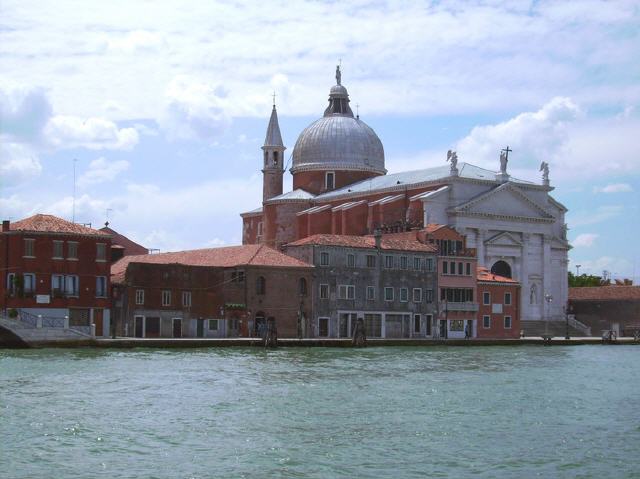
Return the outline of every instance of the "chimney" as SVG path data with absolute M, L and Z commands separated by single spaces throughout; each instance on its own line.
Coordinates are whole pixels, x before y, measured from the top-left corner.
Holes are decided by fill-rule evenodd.
M 2 225 L 2 232 L 6 232 L 10 231 L 10 221 L 8 220 L 3 220 Z
M 382 235 L 381 231 L 379 228 L 374 231 L 374 233 L 375 245 L 377 249 L 381 249 L 381 245 Z

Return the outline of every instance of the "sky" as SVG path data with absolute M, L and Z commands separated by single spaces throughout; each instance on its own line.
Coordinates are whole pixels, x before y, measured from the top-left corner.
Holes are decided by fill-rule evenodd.
M 569 209 L 570 270 L 598 274 L 607 269 L 614 278 L 629 277 L 640 283 L 640 83 L 640 4 L 636 1 L 377 1 L 180 1 L 0 0 L 0 217 L 14 221 L 36 213 L 48 213 L 99 227 L 108 219 L 113 228 L 152 249 L 170 250 L 240 244 L 242 227 L 239 213 L 261 206 L 261 153 L 274 91 L 288 159 L 300 130 L 322 115 L 338 61 L 342 63 L 342 80 L 363 120 L 375 130 L 384 144 L 387 169 L 392 172 L 443 165 L 449 148 L 457 149 L 459 160 L 497 171 L 500 149 L 510 145 L 509 172 L 519 178 L 540 182 L 539 163 L 549 162 L 552 195 Z M 285 191 L 291 187 L 291 175 L 286 174 Z

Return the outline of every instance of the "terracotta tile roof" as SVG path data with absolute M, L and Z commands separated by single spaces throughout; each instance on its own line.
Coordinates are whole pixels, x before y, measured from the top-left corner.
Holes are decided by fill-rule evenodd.
M 569 288 L 569 300 L 578 301 L 591 301 L 630 300 L 640 300 L 640 286 L 600 286 L 598 287 L 573 287 Z
M 341 235 L 321 234 L 317 234 L 296 241 L 288 244 L 287 246 L 320 245 L 375 249 L 375 239 L 373 235 L 363 236 Z M 405 238 L 389 238 L 388 235 L 383 235 L 381 242 L 381 249 L 386 250 L 397 250 L 427 252 L 435 252 L 436 249 L 434 245 L 420 243 L 419 241 Z
M 439 230 L 440 229 L 448 226 L 449 225 L 439 224 L 427 224 L 422 230 L 426 233 L 432 233 Z
M 491 273 L 487 268 L 481 267 L 477 267 L 477 281 L 488 282 L 504 283 L 515 284 L 519 284 L 518 281 L 513 279 Z
M 141 245 L 131 240 L 125 236 L 106 226 L 99 230 L 112 236 L 112 247 L 122 247 L 125 251 L 124 255 L 135 255 L 148 254 L 148 249 Z
M 10 228 L 11 231 L 19 231 L 43 233 L 53 233 L 72 234 L 110 237 L 109 234 L 79 224 L 73 223 L 52 215 L 37 214 L 30 217 L 11 223 Z
M 124 281 L 127 267 L 131 263 L 158 264 L 179 264 L 193 266 L 228 267 L 248 266 L 312 268 L 313 266 L 264 245 L 242 245 L 236 246 L 182 251 L 153 254 L 125 256 L 112 265 L 111 270 L 112 282 L 119 283 Z

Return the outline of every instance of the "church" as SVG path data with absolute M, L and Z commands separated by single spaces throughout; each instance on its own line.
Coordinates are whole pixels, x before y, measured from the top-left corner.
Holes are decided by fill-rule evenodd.
M 467 247 L 477 250 L 478 267 L 485 267 L 496 274 L 517 280 L 521 285 L 521 320 L 564 320 L 568 294 L 567 278 L 569 245 L 565 220 L 567 209 L 550 195 L 554 188 L 550 185 L 548 164 L 541 164 L 542 177 L 540 183 L 513 178 L 508 174 L 509 148 L 503 149 L 496 172 L 458 161 L 456 152 L 448 151 L 444 166 L 387 174 L 383 144 L 373 129 L 352 112 L 348 92 L 341 80 L 340 68 L 336 68 L 336 84 L 330 88 L 328 104 L 322 117 L 312 123 L 301 132 L 294 146 L 290 171 L 293 177 L 293 191 L 283 192 L 283 176 L 285 172 L 285 151 L 274 103 L 262 151 L 263 203 L 261 207 L 241 214 L 243 222 L 243 244 L 265 244 L 276 248 L 315 234 L 370 235 L 375 232 L 392 233 L 424 228 L 431 224 L 447 224 L 465 236 Z

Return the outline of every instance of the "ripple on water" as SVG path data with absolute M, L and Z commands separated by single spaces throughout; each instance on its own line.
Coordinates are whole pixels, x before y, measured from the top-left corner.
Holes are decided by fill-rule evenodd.
M 640 347 L 586 347 L 451 348 L 283 349 L 272 351 L 257 349 L 136 350 L 120 351 L 91 349 L 0 351 L 0 451 L 5 475 L 12 478 L 121 477 L 125 478 L 296 477 L 315 478 L 338 477 L 631 477 L 635 473 L 632 458 L 640 454 L 640 426 L 621 411 L 629 411 L 630 398 L 640 397 L 640 374 L 636 368 Z

